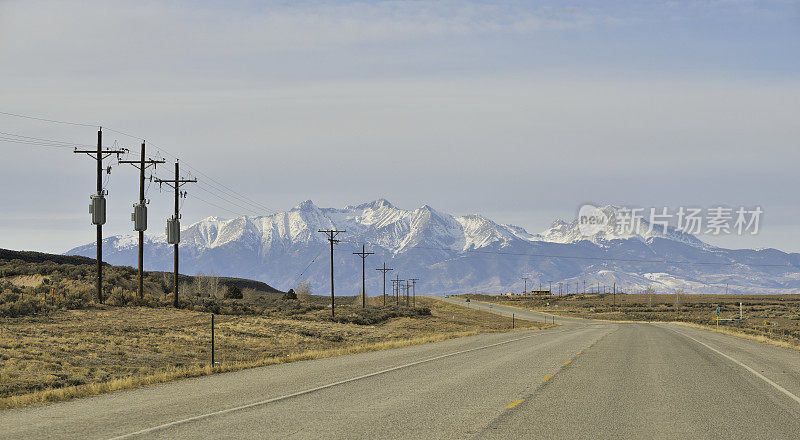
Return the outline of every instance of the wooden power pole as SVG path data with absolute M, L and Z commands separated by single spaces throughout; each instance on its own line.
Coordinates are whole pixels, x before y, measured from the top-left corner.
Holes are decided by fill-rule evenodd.
M 386 267 L 386 263 L 384 262 L 382 268 L 378 268 L 375 270 L 380 271 L 381 271 L 383 275 L 383 305 L 386 306 L 386 274 L 388 271 L 392 271 L 394 269 L 388 268 Z
M 96 194 L 91 196 L 92 204 L 90 208 L 92 215 L 92 223 L 96 225 L 97 245 L 96 244 L 97 276 L 97 299 L 99 303 L 103 303 L 102 282 L 102 227 L 106 220 L 106 210 L 105 197 L 106 193 L 103 189 L 102 181 L 103 165 L 103 160 L 112 154 L 118 155 L 127 152 L 123 149 L 102 149 L 102 126 L 97 133 L 97 145 L 96 150 L 79 150 L 75 149 L 73 153 L 86 154 L 93 158 L 96 162 Z M 110 166 L 106 171 L 110 174 Z
M 365 252 L 365 245 L 362 244 L 362 252 L 353 252 L 354 255 L 359 255 L 362 259 L 362 308 L 365 308 L 366 297 L 365 288 L 365 260 L 368 255 L 374 255 L 374 252 Z
M 318 230 L 319 233 L 325 233 L 330 244 L 330 256 L 331 284 L 331 311 L 332 317 L 335 316 L 334 304 L 335 300 L 334 287 L 334 244 L 341 242 L 335 238 L 340 233 L 347 232 L 344 230 L 337 230 Z
M 415 298 L 415 287 L 416 281 L 420 280 L 416 278 L 411 278 L 410 280 L 412 284 L 411 286 L 412 290 L 412 295 L 413 307 L 416 307 Z
M 196 183 L 197 179 L 180 179 L 179 162 L 175 161 L 175 174 L 174 179 L 154 179 L 160 185 L 165 184 L 174 189 L 174 214 L 171 220 L 167 221 L 167 233 L 168 243 L 173 244 L 174 248 L 174 263 L 173 286 L 174 297 L 173 298 L 173 306 L 178 309 L 179 303 L 179 293 L 178 289 L 179 275 L 179 253 L 180 231 L 180 208 L 179 201 L 180 197 L 185 197 L 187 193 L 179 190 L 185 183 Z
M 144 232 L 147 228 L 147 218 L 145 194 L 145 170 L 151 166 L 155 166 L 166 162 L 163 160 L 145 159 L 145 142 L 143 141 L 141 145 L 140 158 L 138 161 L 130 160 L 120 160 L 119 163 L 124 164 L 130 164 L 139 169 L 139 204 L 134 206 L 135 210 L 133 214 L 134 227 L 138 234 L 138 295 L 139 299 L 143 299 L 143 274 Z

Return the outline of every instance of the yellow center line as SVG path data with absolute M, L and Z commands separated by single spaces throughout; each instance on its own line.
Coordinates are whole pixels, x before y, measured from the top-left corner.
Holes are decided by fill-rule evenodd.
M 582 354 L 582 351 L 580 351 L 575 354 L 579 354 L 578 355 Z
M 506 409 L 510 409 L 515 407 L 522 403 L 525 400 L 516 400 L 505 407 Z
M 571 363 L 572 361 L 570 360 L 568 360 L 561 365 L 567 365 Z
M 549 375 L 545 377 L 541 380 L 544 382 L 548 381 L 548 380 L 552 379 L 553 375 Z
M 591 348 L 591 345 L 587 345 L 586 348 Z

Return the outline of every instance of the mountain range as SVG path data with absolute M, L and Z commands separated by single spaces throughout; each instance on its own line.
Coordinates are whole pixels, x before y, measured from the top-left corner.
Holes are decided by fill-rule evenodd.
M 318 230 L 337 229 L 346 231 L 338 236 L 334 264 L 337 295 L 353 295 L 361 291 L 361 258 L 353 254 L 363 247 L 376 254 L 367 257 L 367 293 L 374 296 L 382 292 L 382 273 L 375 270 L 384 263 L 393 270 L 387 274 L 387 292 L 392 291 L 388 278 L 418 278 L 416 293 L 491 292 L 521 292 L 526 276 L 528 290 L 553 283 L 553 291 L 573 292 L 586 290 L 609 289 L 616 283 L 618 291 L 637 292 L 652 287 L 658 293 L 720 293 L 800 293 L 800 254 L 770 249 L 726 249 L 712 246 L 689 234 L 673 229 L 650 228 L 644 220 L 633 230 L 621 235 L 609 225 L 590 236 L 582 235 L 577 221 L 557 220 L 542 233 L 530 233 L 521 227 L 497 223 L 481 215 L 452 216 L 427 205 L 408 211 L 381 199 L 341 209 L 321 208 L 309 200 L 285 212 L 262 216 L 225 219 L 210 217 L 182 228 L 180 250 L 181 272 L 193 275 L 199 273 L 248 278 L 263 281 L 285 290 L 307 279 L 315 293 L 326 294 L 330 288 L 330 249 L 326 237 Z M 104 260 L 110 264 L 137 265 L 137 236 L 121 235 L 103 239 Z M 145 235 L 145 270 L 171 270 L 173 254 L 164 234 Z M 95 243 L 68 250 L 69 255 L 95 256 Z M 607 206 L 600 209 L 611 217 L 617 208 Z

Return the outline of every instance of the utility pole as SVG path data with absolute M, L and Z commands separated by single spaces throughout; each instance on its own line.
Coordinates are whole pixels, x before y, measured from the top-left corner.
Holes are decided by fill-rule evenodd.
M 613 296 L 612 311 L 614 310 L 616 303 L 615 299 L 616 295 L 616 283 L 614 283 L 613 286 Z
M 583 293 L 586 294 L 586 282 L 587 281 L 583 280 Z
M 368 255 L 374 255 L 374 252 L 365 252 L 365 245 L 362 244 L 362 252 L 353 252 L 354 255 L 359 255 L 362 259 L 362 308 L 365 308 L 365 300 L 366 296 L 365 289 L 365 260 Z
M 347 232 L 344 230 L 337 230 L 318 230 L 319 233 L 323 233 L 327 235 L 327 238 L 330 244 L 330 261 L 331 263 L 330 267 L 331 271 L 331 311 L 332 317 L 335 316 L 334 305 L 334 244 L 341 242 L 335 238 L 340 233 Z
M 552 281 L 548 281 L 549 285 L 549 294 L 552 295 Z
M 399 279 L 399 275 L 397 275 L 395 280 L 394 280 L 396 287 L 396 300 L 398 307 L 400 304 L 400 298 L 401 282 L 406 280 L 403 280 Z
M 412 282 L 412 286 L 413 298 L 413 307 L 416 307 L 415 298 L 415 287 L 416 281 L 418 281 L 420 279 L 412 278 L 409 280 Z
M 410 307 L 410 285 L 409 281 L 411 280 L 406 280 L 405 285 L 406 307 Z
M 530 279 L 527 277 L 523 277 L 524 285 L 523 292 L 522 292 L 523 294 L 527 293 L 527 281 Z
M 132 215 L 132 221 L 134 221 L 134 228 L 138 233 L 139 237 L 138 256 L 138 295 L 139 299 L 143 299 L 143 260 L 144 232 L 147 228 L 147 213 L 145 195 L 145 170 L 151 166 L 155 167 L 166 162 L 163 160 L 145 159 L 145 142 L 143 141 L 141 145 L 140 160 L 136 161 L 130 160 L 119 160 L 119 164 L 130 164 L 139 169 L 139 203 L 134 206 L 134 212 Z
M 386 267 L 386 263 L 384 262 L 382 268 L 378 268 L 375 270 L 380 271 L 381 271 L 383 275 L 383 305 L 386 306 L 386 274 L 388 271 L 392 271 L 394 269 L 388 268 Z
M 167 220 L 167 242 L 174 245 L 174 263 L 173 286 L 174 291 L 173 306 L 178 309 L 179 304 L 178 300 L 179 296 L 178 286 L 179 276 L 179 253 L 180 231 L 180 212 L 179 198 L 186 197 L 187 193 L 179 190 L 185 183 L 196 183 L 197 179 L 180 179 L 179 163 L 176 159 L 175 166 L 175 174 L 174 179 L 155 179 L 154 181 L 160 185 L 165 184 L 174 189 L 174 213 L 172 218 Z
M 96 150 L 79 150 L 75 149 L 73 153 L 86 154 L 96 160 L 96 194 L 91 196 L 90 212 L 92 215 L 92 223 L 96 225 L 97 243 L 96 247 L 97 271 L 97 298 L 99 303 L 103 303 L 102 284 L 102 226 L 106 220 L 106 206 L 105 193 L 102 187 L 103 160 L 112 154 L 116 154 L 118 156 L 127 150 L 121 149 L 102 149 L 102 127 L 100 127 L 97 133 L 97 146 Z M 110 174 L 111 167 L 107 167 L 107 173 Z
M 563 283 L 561 282 L 558 283 L 559 289 L 559 296 L 561 296 L 563 292 Z

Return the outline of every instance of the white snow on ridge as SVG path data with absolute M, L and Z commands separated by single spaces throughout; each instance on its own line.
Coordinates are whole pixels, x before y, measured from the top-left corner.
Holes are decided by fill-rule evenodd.
M 317 230 L 334 228 L 347 230 L 340 238 L 356 237 L 369 244 L 378 245 L 399 254 L 416 247 L 461 252 L 493 246 L 503 247 L 515 241 L 560 243 L 565 244 L 587 240 L 602 246 L 613 240 L 637 239 L 646 242 L 655 237 L 677 241 L 694 246 L 708 247 L 694 236 L 671 229 L 659 233 L 659 227 L 651 229 L 645 220 L 637 225 L 633 232 L 619 233 L 612 225 L 591 236 L 582 235 L 576 219 L 570 222 L 559 219 L 541 234 L 532 234 L 519 226 L 498 224 L 483 216 L 476 214 L 457 217 L 438 211 L 427 205 L 413 210 L 399 209 L 383 198 L 374 201 L 341 209 L 317 207 L 311 200 L 306 200 L 288 211 L 266 216 L 225 219 L 209 217 L 184 228 L 183 239 L 199 247 L 214 248 L 234 243 L 248 242 L 249 247 L 269 248 L 273 246 L 287 247 L 298 243 L 324 242 L 324 238 Z M 134 236 L 118 238 L 117 247 L 133 246 Z M 609 216 L 615 215 L 616 208 L 608 206 L 601 208 Z

